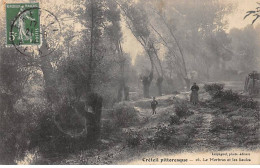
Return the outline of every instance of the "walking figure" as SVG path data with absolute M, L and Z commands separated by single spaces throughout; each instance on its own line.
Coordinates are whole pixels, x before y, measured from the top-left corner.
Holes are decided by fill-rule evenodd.
M 157 113 L 155 112 L 157 111 L 155 111 L 158 104 L 158 103 L 155 99 L 155 97 L 153 97 L 153 99 L 151 103 L 152 113 L 152 115 Z
M 195 82 L 191 88 L 191 92 L 192 90 L 190 97 L 190 102 L 192 102 L 192 104 L 196 105 L 198 102 L 198 93 L 199 89 L 198 84 L 197 86 Z

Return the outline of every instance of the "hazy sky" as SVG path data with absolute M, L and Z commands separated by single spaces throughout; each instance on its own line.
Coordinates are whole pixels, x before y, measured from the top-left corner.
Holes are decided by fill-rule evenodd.
M 232 14 L 228 15 L 226 19 L 228 20 L 229 24 L 228 31 L 233 28 L 240 28 L 238 29 L 245 27 L 252 22 L 253 18 L 251 18 L 243 19 L 245 15 L 248 10 L 252 10 L 256 8 L 256 2 L 260 2 L 260 0 L 219 0 L 223 3 L 224 3 L 228 4 L 231 3 L 236 7 L 233 12 Z M 130 55 L 133 57 L 131 58 L 135 58 L 137 54 L 143 51 L 143 50 L 141 46 L 135 39 L 135 38 L 127 28 L 126 28 L 124 24 L 122 27 L 124 31 L 124 39 L 123 48 L 125 52 L 130 53 Z M 260 20 L 258 21 L 259 23 L 260 21 Z
M 234 3 L 232 4 L 237 5 L 237 8 L 235 9 L 233 13 L 228 16 L 227 16 L 229 23 L 229 29 L 234 28 L 242 28 L 249 24 L 251 24 L 252 19 L 247 19 L 243 20 L 244 17 L 246 12 L 250 10 L 255 9 L 257 5 L 256 2 L 260 2 L 259 0 L 221 0 L 222 2 L 227 3 Z

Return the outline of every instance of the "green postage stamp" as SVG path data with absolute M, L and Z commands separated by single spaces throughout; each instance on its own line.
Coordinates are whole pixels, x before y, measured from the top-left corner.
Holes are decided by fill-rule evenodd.
M 11 4 L 6 4 L 6 37 L 7 45 L 38 45 L 41 43 L 40 36 L 40 26 L 39 7 L 39 3 L 15 3 Z

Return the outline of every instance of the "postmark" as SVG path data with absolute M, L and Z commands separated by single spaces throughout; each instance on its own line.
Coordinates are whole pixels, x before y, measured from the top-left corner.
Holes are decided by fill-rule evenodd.
M 57 37 L 61 37 L 61 27 L 59 22 L 56 16 L 51 12 L 45 9 L 41 9 L 39 6 L 39 3 L 25 3 L 21 4 L 6 4 L 6 18 L 7 18 L 6 22 L 7 28 L 6 26 L 7 32 L 7 45 L 13 45 L 20 54 L 27 56 L 39 56 L 41 57 L 49 55 L 57 49 L 59 45 L 59 41 Z M 17 9 L 13 11 L 12 9 Z

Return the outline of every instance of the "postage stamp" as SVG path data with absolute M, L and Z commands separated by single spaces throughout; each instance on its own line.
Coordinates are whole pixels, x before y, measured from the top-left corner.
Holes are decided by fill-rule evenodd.
M 10 4 L 6 4 L 6 37 L 7 45 L 39 45 L 41 42 L 40 37 L 40 26 L 39 7 L 39 3 L 14 3 Z

